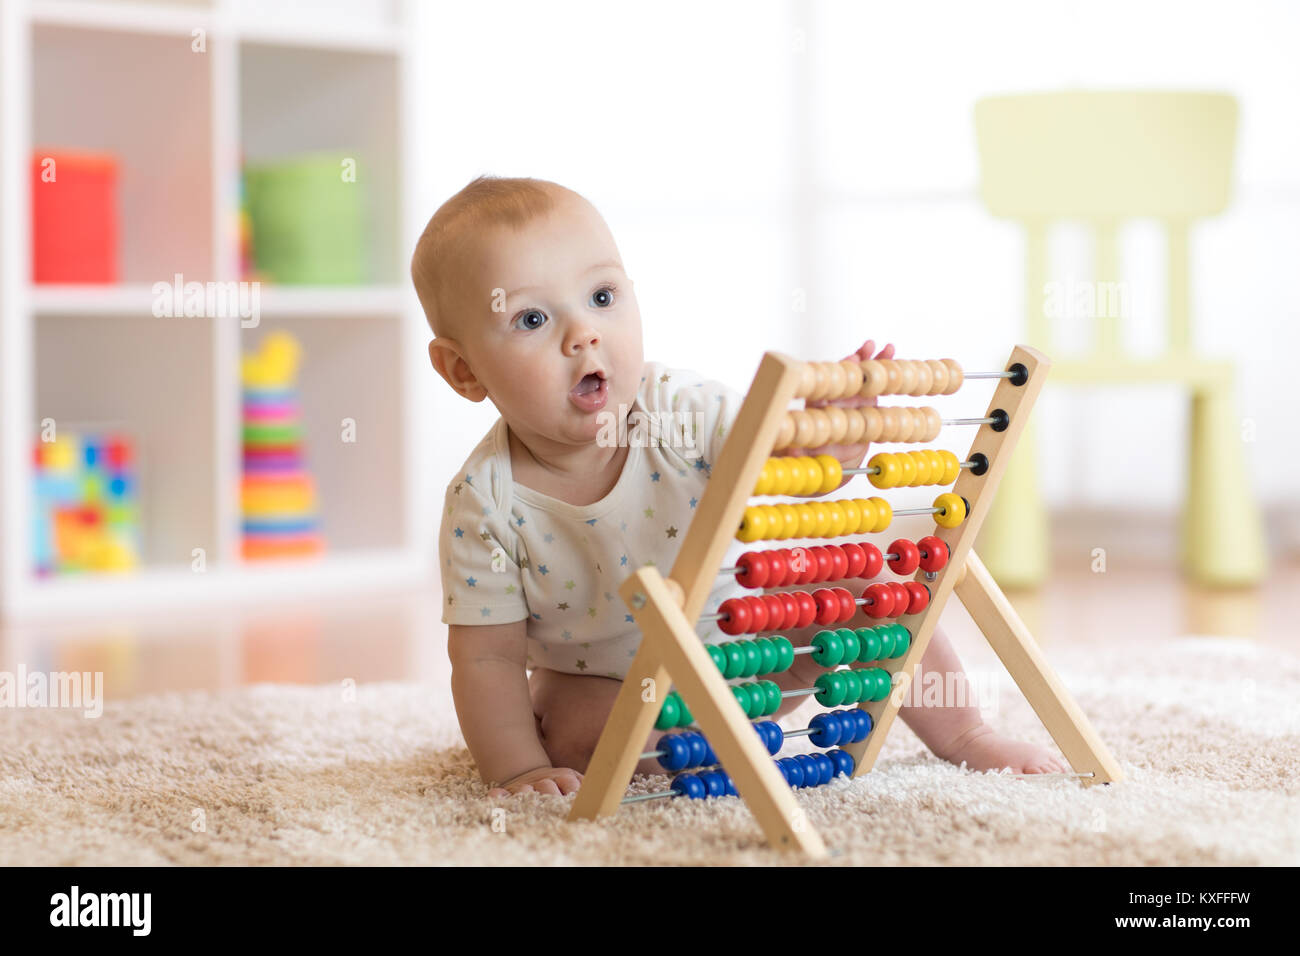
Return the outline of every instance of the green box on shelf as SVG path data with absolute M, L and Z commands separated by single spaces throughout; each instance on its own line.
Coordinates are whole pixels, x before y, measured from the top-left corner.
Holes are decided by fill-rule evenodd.
M 339 152 L 310 153 L 265 163 L 246 165 L 244 171 L 247 206 L 252 229 L 252 253 L 256 277 L 273 283 L 323 285 L 360 284 L 368 281 L 365 259 L 366 241 L 363 184 L 345 173 L 360 166 L 355 153 Z

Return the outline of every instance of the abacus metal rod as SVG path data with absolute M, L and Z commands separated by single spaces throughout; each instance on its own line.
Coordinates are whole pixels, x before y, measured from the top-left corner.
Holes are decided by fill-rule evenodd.
M 1007 370 L 996 372 L 963 372 L 963 379 L 997 379 L 1018 377 L 1021 373 L 1017 371 Z

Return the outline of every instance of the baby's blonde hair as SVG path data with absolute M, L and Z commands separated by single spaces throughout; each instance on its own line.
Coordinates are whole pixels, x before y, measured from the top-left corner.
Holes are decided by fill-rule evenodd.
M 450 334 L 453 300 L 449 293 L 458 286 L 458 277 L 453 274 L 457 254 L 467 251 L 472 237 L 490 227 L 503 226 L 518 229 L 553 210 L 559 197 L 565 194 L 581 198 L 577 193 L 553 182 L 539 179 L 479 176 L 446 201 L 430 219 L 416 245 L 410 264 L 411 277 L 427 320 L 435 336 Z

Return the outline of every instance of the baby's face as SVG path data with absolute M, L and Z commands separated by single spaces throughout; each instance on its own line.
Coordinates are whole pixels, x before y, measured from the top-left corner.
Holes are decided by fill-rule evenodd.
M 535 220 L 520 230 L 497 229 L 482 238 L 478 259 L 470 265 L 456 325 L 472 369 L 513 431 L 530 446 L 540 439 L 564 445 L 593 443 L 606 417 L 626 414 L 638 390 L 643 363 L 641 323 L 638 305 L 612 236 L 600 215 L 587 202 L 564 197 L 547 217 Z

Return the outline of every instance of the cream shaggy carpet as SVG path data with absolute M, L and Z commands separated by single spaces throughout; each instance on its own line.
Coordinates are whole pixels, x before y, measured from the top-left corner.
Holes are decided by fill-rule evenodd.
M 349 703 L 337 687 L 257 686 L 223 694 L 167 695 L 108 704 L 97 721 L 71 711 L 0 710 L 0 864 L 405 864 L 534 865 L 771 864 L 789 859 L 765 848 L 755 822 L 739 801 L 654 801 L 633 806 L 601 824 L 564 823 L 569 798 L 521 796 L 490 805 L 460 738 L 445 686 L 363 685 Z M 1275 656 L 1243 641 L 1189 638 L 1149 645 L 1122 656 L 1072 648 L 1052 648 L 1048 655 L 1129 776 L 1120 785 L 1084 789 L 1071 780 L 1031 781 L 966 772 L 933 758 L 903 724 L 897 723 L 873 774 L 799 794 L 800 801 L 842 864 L 1297 864 L 1300 854 L 1300 658 Z M 995 727 L 1046 743 L 1050 740 L 996 663 L 1000 686 Z M 665 778 L 638 778 L 637 789 L 660 789 Z M 795 727 L 812 712 L 806 708 L 784 721 Z

